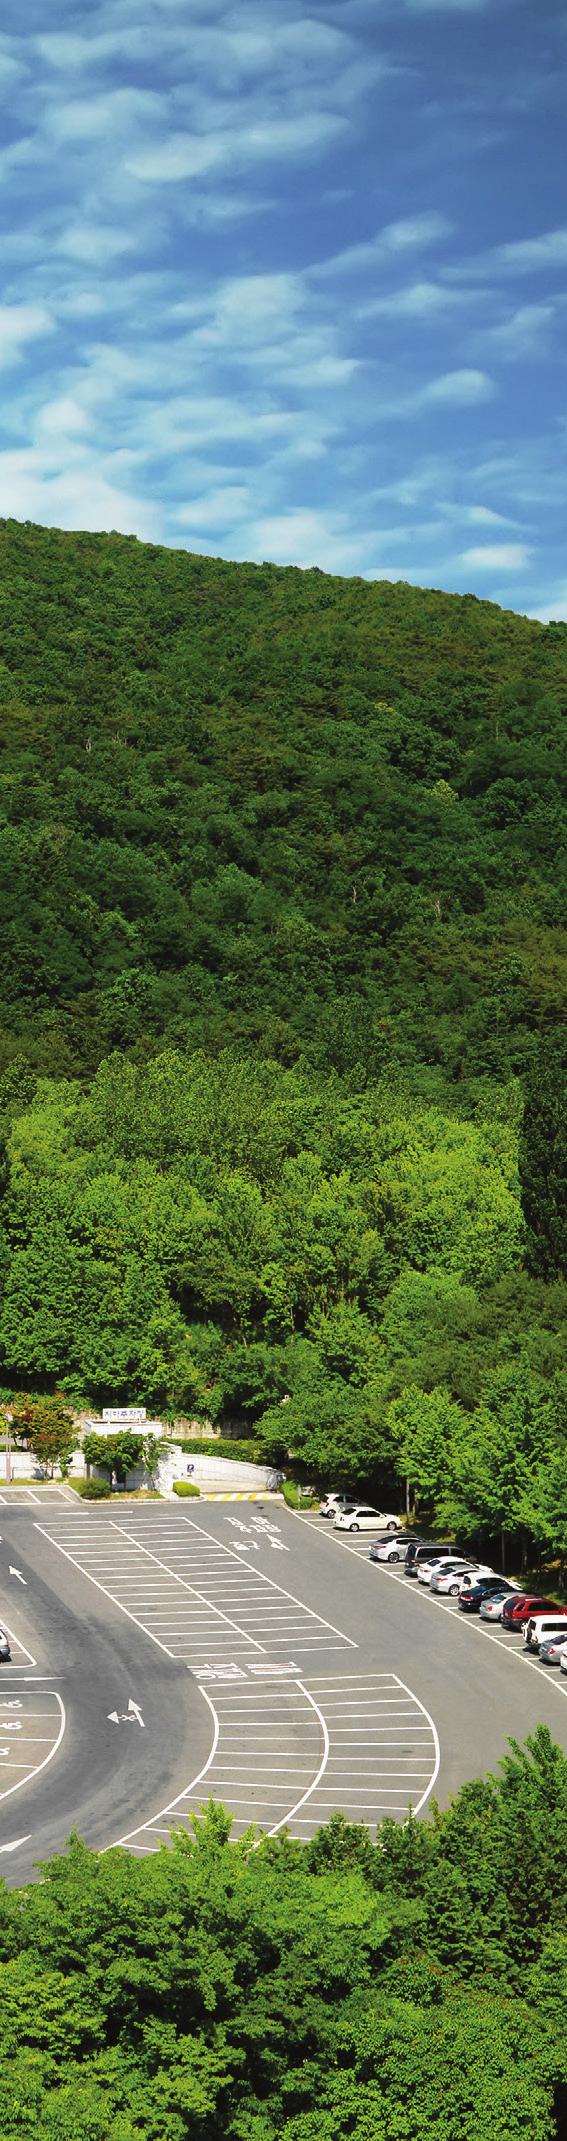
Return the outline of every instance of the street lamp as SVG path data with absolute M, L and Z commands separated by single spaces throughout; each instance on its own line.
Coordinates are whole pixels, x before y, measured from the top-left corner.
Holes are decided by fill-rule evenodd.
M 11 1430 L 13 1419 L 13 1415 L 11 1411 L 7 1410 L 4 1415 L 6 1428 L 6 1453 L 5 1476 L 7 1485 L 11 1482 L 12 1474 L 12 1466 L 11 1459 L 12 1455 L 11 1436 Z

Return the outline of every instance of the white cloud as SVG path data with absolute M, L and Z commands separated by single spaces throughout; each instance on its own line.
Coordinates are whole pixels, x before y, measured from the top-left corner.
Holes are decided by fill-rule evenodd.
M 484 505 L 472 505 L 461 508 L 461 518 L 470 525 L 485 526 L 502 526 L 509 525 L 509 517 L 498 512 Z
M 551 601 L 543 601 L 535 608 L 529 612 L 530 616 L 544 624 L 555 622 L 567 622 L 567 582 L 563 582 L 559 586 L 555 595 Z
M 304 568 L 316 565 L 327 570 L 342 573 L 371 568 L 362 564 L 368 557 L 368 531 L 353 533 L 347 517 L 332 512 L 305 507 L 296 507 L 282 512 L 251 520 L 247 526 L 245 543 L 239 555 L 272 560 L 277 563 L 298 565 Z
M 147 540 L 158 539 L 163 526 L 159 511 L 110 480 L 108 472 L 95 456 L 79 455 L 63 441 L 57 455 L 34 447 L 18 452 L 0 453 L 0 492 L 4 515 L 33 520 L 41 524 L 101 531 L 115 528 Z
M 484 401 L 490 397 L 494 390 L 492 381 L 484 371 L 466 368 L 448 372 L 431 382 L 421 390 L 418 398 L 422 406 L 435 404 L 461 406 L 473 405 Z
M 0 362 L 19 360 L 2 413 L 6 448 L 27 437 L 29 449 L 3 455 L 3 508 L 67 526 L 109 526 L 244 556 L 264 556 L 413 582 L 451 585 L 455 570 L 476 576 L 480 592 L 521 566 L 503 560 L 530 554 L 537 512 L 567 495 L 567 479 L 554 439 L 529 441 L 519 420 L 523 360 L 545 349 L 567 253 L 567 229 L 512 239 L 452 268 L 448 154 L 463 145 L 460 128 L 490 133 L 496 99 L 483 32 L 474 69 L 451 106 L 451 16 L 482 14 L 481 0 L 300 0 L 61 0 L 50 15 L 44 0 L 29 0 L 13 39 L 0 36 L 0 88 L 10 104 L 0 174 L 11 194 L 11 228 L 0 237 L 4 308 L 0 315 Z M 487 421 L 497 368 L 512 356 L 519 361 L 493 438 Z M 543 306 L 522 305 L 514 281 L 543 267 L 553 294 Z M 383 131 L 379 80 L 390 75 L 393 87 Z M 510 82 L 503 125 L 514 125 L 514 82 Z M 439 86 L 436 55 L 447 54 L 447 80 Z M 417 434 L 424 451 L 414 467 L 409 443 Z M 537 426 L 548 425 L 542 396 Z
M 472 281 L 480 277 L 484 280 L 496 271 L 498 275 L 509 274 L 517 277 L 562 269 L 567 263 L 567 227 L 560 227 L 534 237 L 504 242 L 462 261 L 456 265 L 448 266 L 443 272 L 449 282 Z
M 43 405 L 39 412 L 37 420 L 37 436 L 43 440 L 72 437 L 83 434 L 88 425 L 88 416 L 86 410 L 70 396 L 54 400 Z
M 426 409 L 436 406 L 448 409 L 473 409 L 476 403 L 483 403 L 494 394 L 494 386 L 486 373 L 478 373 L 470 368 L 463 368 L 456 373 L 441 373 L 441 379 L 431 379 L 415 398 L 415 407 Z
M 315 264 L 311 271 L 312 275 L 320 277 L 357 273 L 412 251 L 422 250 L 442 241 L 450 234 L 452 227 L 447 218 L 439 212 L 431 210 L 418 213 L 383 226 L 373 238 L 350 246 L 325 260 Z
M 438 283 L 422 281 L 394 291 L 383 297 L 377 298 L 359 307 L 359 318 L 383 317 L 397 319 L 434 319 L 455 305 L 463 302 L 460 293 L 454 293 Z
M 105 91 L 96 96 L 70 98 L 47 106 L 45 117 L 46 130 L 51 137 L 62 144 L 76 142 L 80 144 L 101 138 L 107 141 L 115 134 L 120 138 L 131 129 L 163 119 L 167 101 L 163 95 L 149 90 L 130 87 Z
M 494 390 L 493 382 L 484 371 L 468 368 L 461 368 L 443 374 L 427 382 L 421 387 L 390 405 L 392 413 L 403 413 L 437 407 L 470 407 L 481 404 L 493 396 Z
M 512 268 L 516 273 L 528 273 L 549 267 L 564 266 L 567 262 L 567 228 L 563 227 L 540 235 L 533 238 L 506 243 L 494 249 L 492 257 L 503 266 Z
M 221 137 L 202 137 L 179 133 L 171 133 L 168 138 L 125 158 L 125 167 L 133 176 L 144 182 L 163 184 L 175 183 L 202 175 L 226 161 L 225 146 Z
M 44 306 L 22 303 L 11 305 L 0 305 L 0 365 L 7 366 L 19 361 L 23 356 L 27 343 L 52 332 L 54 325 L 53 317 Z
M 14 88 L 15 84 L 20 82 L 25 71 L 22 62 L 14 56 L 0 49 L 0 92 L 7 88 L 9 92 Z
M 226 343 L 232 351 L 243 343 L 260 343 L 269 334 L 286 330 L 303 303 L 304 291 L 301 277 L 284 272 L 241 276 L 227 279 L 215 292 L 210 293 L 206 302 L 212 316 L 206 329 L 202 330 L 208 342 Z
M 269 162 L 315 156 L 345 129 L 347 122 L 341 113 L 321 111 L 317 113 L 255 121 L 247 125 L 244 121 L 215 134 L 172 134 L 155 145 L 125 157 L 125 169 L 142 183 L 170 184 L 201 176 L 211 171 L 231 167 L 243 169 L 257 160 Z
M 530 552 L 526 545 L 519 543 L 514 544 L 497 544 L 470 548 L 461 554 L 461 564 L 479 571 L 512 573 L 525 570 L 529 564 Z
M 83 265 L 103 268 L 110 265 L 124 253 L 132 249 L 136 242 L 136 235 L 130 230 L 124 229 L 120 231 L 115 228 L 77 220 L 63 228 L 56 241 L 56 251 Z
M 231 484 L 220 487 L 205 495 L 195 497 L 192 502 L 176 507 L 175 518 L 179 525 L 197 531 L 202 531 L 208 528 L 223 529 L 243 519 L 249 513 L 251 501 L 249 487 Z
M 543 354 L 548 344 L 550 331 L 556 316 L 556 305 L 544 303 L 519 307 L 503 321 L 484 330 L 476 339 L 478 347 L 491 352 L 505 360 L 520 361 Z

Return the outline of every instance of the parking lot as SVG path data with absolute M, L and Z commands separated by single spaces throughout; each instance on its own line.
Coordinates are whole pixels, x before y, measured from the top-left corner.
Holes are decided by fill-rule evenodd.
M 464 1635 L 497 1646 L 509 1660 L 518 1662 L 533 1674 L 534 1670 L 546 1680 L 563 1701 L 567 1700 L 567 1675 L 540 1663 L 537 1655 L 524 1649 L 522 1631 L 512 1633 L 503 1629 L 499 1622 L 487 1627 L 478 1614 L 465 1616 L 459 1611 L 458 1598 L 436 1596 L 428 1587 L 405 1575 L 402 1564 L 394 1569 L 385 1564 L 369 1564 L 373 1576 L 382 1584 L 402 1586 L 405 1594 L 413 1598 L 419 1609 L 430 1615 L 434 1613 L 448 1615 Z M 369 1561 L 370 1539 L 368 1535 L 354 1535 L 334 1530 L 332 1523 L 325 1523 L 324 1527 L 338 1551 L 347 1553 L 365 1562 Z
M 285 1825 L 294 1836 L 309 1837 L 335 1810 L 374 1826 L 387 1814 L 404 1819 L 410 1806 L 416 1811 L 429 1793 L 436 1774 L 438 1753 L 434 1725 L 412 1694 L 395 1675 L 331 1675 L 274 1683 L 272 1679 L 208 1681 L 207 1696 L 215 1729 L 209 1762 L 178 1800 L 164 1808 L 155 1819 L 127 1839 L 132 1849 L 144 1853 L 156 1848 L 173 1825 L 186 1825 L 209 1797 L 216 1798 L 231 1811 L 235 1836 L 244 1832 L 252 1821 L 271 1836 Z
M 17 1852 L 8 1877 L 63 1843 L 74 1823 L 98 1848 L 122 1841 L 139 1856 L 155 1852 L 176 1824 L 185 1829 L 210 1796 L 229 1809 L 236 1838 L 248 1828 L 306 1838 L 335 1810 L 374 1829 L 386 1813 L 398 1821 L 425 1808 L 433 1790 L 444 1804 L 465 1779 L 496 1768 L 511 1737 L 522 1739 L 544 1721 L 567 1750 L 566 1685 L 524 1656 L 521 1641 L 460 1614 L 454 1599 L 436 1599 L 401 1570 L 369 1563 L 369 1536 L 338 1532 L 318 1517 L 298 1517 L 280 1505 L 138 1504 L 115 1498 L 101 1507 L 55 1502 L 1 1516 L 0 1604 L 15 1631 L 11 1666 L 1 1668 L 0 1696 L 23 1703 L 12 1719 L 26 1728 L 3 1738 L 6 1790 L 28 1781 L 34 1820 L 0 1823 L 0 1851 Z M 33 1725 L 46 1731 L 45 1774 L 36 1786 L 15 1745 L 31 1746 Z M 48 1676 L 50 1724 L 40 1715 L 36 1674 Z M 59 1695 L 70 1727 L 56 1746 L 53 1725 Z
M 410 1689 L 395 1674 L 358 1671 L 351 1655 L 359 1649 L 354 1637 L 306 1604 L 261 1563 L 290 1554 L 277 1513 L 249 1512 L 237 1518 L 223 1509 L 213 1521 L 173 1510 L 130 1508 L 102 1521 L 99 1511 L 45 1521 L 40 1530 L 53 1547 L 146 1634 L 152 1643 L 192 1671 L 212 1717 L 209 1759 L 178 1799 L 127 1840 L 139 1852 L 154 1849 L 173 1821 L 184 1823 L 210 1795 L 230 1807 L 236 1835 L 255 1822 L 271 1834 L 286 1823 L 296 1835 L 310 1834 L 335 1807 L 374 1825 L 386 1811 L 400 1818 L 425 1798 L 437 1771 L 436 1729 Z
M 237 1530 L 215 1537 L 198 1521 L 176 1511 L 132 1508 L 101 1524 L 100 1515 L 71 1515 L 44 1522 L 42 1535 L 132 1619 L 170 1657 L 181 1661 L 196 1672 L 207 1668 L 212 1653 L 215 1662 L 239 1662 L 268 1656 L 283 1660 L 299 1649 L 301 1658 L 354 1648 L 353 1640 L 253 1562 L 263 1540 L 271 1553 L 286 1553 L 277 1522 L 253 1516 Z

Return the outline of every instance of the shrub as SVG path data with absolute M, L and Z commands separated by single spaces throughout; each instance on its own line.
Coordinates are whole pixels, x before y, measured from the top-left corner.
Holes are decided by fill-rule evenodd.
M 108 1480 L 94 1478 L 74 1482 L 75 1491 L 83 1498 L 97 1500 L 111 1498 L 111 1486 Z
M 216 1437 L 182 1439 L 174 1435 L 172 1439 L 179 1448 L 190 1457 L 197 1454 L 224 1458 L 232 1458 L 238 1461 L 256 1463 L 269 1463 L 270 1459 L 266 1454 L 266 1447 L 255 1440 L 244 1438 Z
M 311 1509 L 319 1506 L 320 1496 L 310 1492 L 305 1488 L 301 1487 L 301 1504 L 298 1500 L 298 1484 L 292 1480 L 284 1480 L 282 1490 L 284 1499 L 288 1507 L 295 1509 Z
M 198 1485 L 193 1482 L 183 1480 L 173 1482 L 173 1491 L 177 1496 L 184 1497 L 199 1497 L 200 1489 Z

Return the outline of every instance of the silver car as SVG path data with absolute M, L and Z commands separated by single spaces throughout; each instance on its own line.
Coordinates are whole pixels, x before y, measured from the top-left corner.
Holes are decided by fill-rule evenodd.
M 562 1650 L 567 1640 L 567 1632 L 558 1632 L 549 1635 L 540 1641 L 539 1648 L 539 1658 L 544 1664 L 557 1665 L 561 1663 L 561 1656 Z
M 482 1600 L 480 1608 L 480 1620 L 495 1621 L 501 1621 L 503 1607 L 513 1594 L 516 1587 L 503 1582 L 502 1589 L 489 1595 Z
M 11 1657 L 10 1643 L 7 1633 L 0 1627 L 0 1662 L 9 1662 Z

